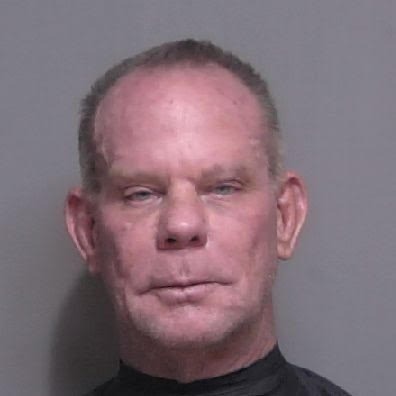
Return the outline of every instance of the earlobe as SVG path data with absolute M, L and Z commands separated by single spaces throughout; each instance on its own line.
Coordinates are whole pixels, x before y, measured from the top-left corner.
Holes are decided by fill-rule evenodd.
M 84 193 L 81 188 L 76 188 L 69 191 L 65 205 L 65 221 L 68 232 L 81 255 L 87 264 L 90 272 L 94 274 L 99 272 L 96 256 L 94 228 L 94 220 L 91 205 L 89 199 Z
M 307 196 L 305 188 L 301 178 L 296 174 L 292 172 L 287 172 L 279 188 L 277 200 L 277 246 L 278 258 L 285 260 L 290 258 L 294 250 L 296 244 L 297 238 L 304 223 L 307 211 Z

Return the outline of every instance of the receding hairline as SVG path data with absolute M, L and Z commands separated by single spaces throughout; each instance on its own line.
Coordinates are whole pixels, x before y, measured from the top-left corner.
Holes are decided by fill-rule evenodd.
M 219 77 L 224 79 L 224 76 L 237 84 L 235 87 L 230 86 L 230 90 L 235 90 L 238 84 L 244 90 L 244 94 L 252 100 L 258 111 L 262 124 L 262 129 L 263 135 L 267 136 L 270 132 L 270 127 L 268 117 L 268 112 L 261 104 L 258 98 L 244 82 L 236 75 L 224 67 L 213 62 L 205 64 L 199 65 L 189 62 L 184 61 L 179 64 L 151 66 L 140 66 L 132 70 L 115 81 L 98 103 L 93 117 L 92 130 L 92 137 L 95 142 L 96 136 L 96 129 L 99 113 L 103 111 L 103 107 L 106 103 L 117 91 L 121 91 L 125 83 L 136 81 L 136 86 L 140 83 L 145 83 L 144 78 L 158 75 L 160 80 L 169 73 L 187 70 L 202 72 L 207 71 L 206 77 L 209 79 Z M 212 72 L 221 72 L 216 77 Z M 232 102 L 236 103 L 230 95 Z M 214 80 L 213 85 L 217 82 Z M 242 93 L 241 97 L 245 97 Z
M 191 39 L 164 43 L 121 61 L 110 68 L 94 82 L 89 93 L 84 98 L 81 103 L 79 133 L 79 152 L 80 166 L 83 184 L 86 190 L 97 191 L 100 187 L 101 167 L 102 163 L 94 140 L 94 124 L 98 110 L 103 101 L 113 89 L 125 78 L 135 73 L 152 70 L 188 67 L 196 69 L 213 66 L 227 71 L 235 79 L 241 83 L 258 102 L 260 108 L 260 112 L 268 130 L 265 149 L 266 157 L 268 161 L 268 170 L 272 180 L 278 181 L 283 173 L 283 166 L 281 140 L 277 110 L 266 80 L 248 62 L 244 61 L 234 54 L 219 47 L 209 41 L 199 41 Z

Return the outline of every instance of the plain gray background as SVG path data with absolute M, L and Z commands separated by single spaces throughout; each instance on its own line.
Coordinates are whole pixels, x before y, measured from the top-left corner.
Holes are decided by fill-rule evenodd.
M 87 276 L 83 265 L 68 239 L 63 225 L 62 208 L 67 188 L 78 181 L 76 134 L 79 101 L 95 78 L 116 61 L 163 41 L 188 37 L 210 39 L 253 63 L 268 80 L 278 104 L 287 147 L 287 163 L 305 175 L 310 195 L 310 216 L 293 261 L 281 263 L 276 290 L 277 321 L 281 348 L 291 361 L 319 372 L 344 387 L 355 396 L 395 395 L 396 339 L 395 291 L 396 157 L 395 1 L 389 0 L 316 0 L 224 1 L 218 0 L 98 1 L 3 1 L 0 5 L 0 116 L 1 123 L 0 166 L 1 177 L 0 300 L 0 394 L 6 396 L 55 396 L 78 395 L 110 376 L 118 364 L 109 308 L 100 285 Z

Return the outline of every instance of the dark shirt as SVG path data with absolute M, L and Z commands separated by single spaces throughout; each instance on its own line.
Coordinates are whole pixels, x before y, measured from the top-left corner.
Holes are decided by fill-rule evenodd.
M 180 383 L 175 380 L 153 377 L 137 371 L 121 362 L 118 375 L 85 396 L 176 396 L 180 395 L 197 396 L 319 396 L 350 396 L 348 393 L 324 378 L 306 369 L 300 368 L 286 362 L 277 345 L 266 357 L 241 370 L 219 377 L 195 381 L 187 384 Z

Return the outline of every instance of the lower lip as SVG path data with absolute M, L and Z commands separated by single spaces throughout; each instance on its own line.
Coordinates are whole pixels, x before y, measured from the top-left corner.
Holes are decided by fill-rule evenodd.
M 169 304 L 180 304 L 195 303 L 199 302 L 205 298 L 211 293 L 212 293 L 218 284 L 213 282 L 209 283 L 204 283 L 183 287 L 163 287 L 154 289 L 154 293 L 163 301 Z

